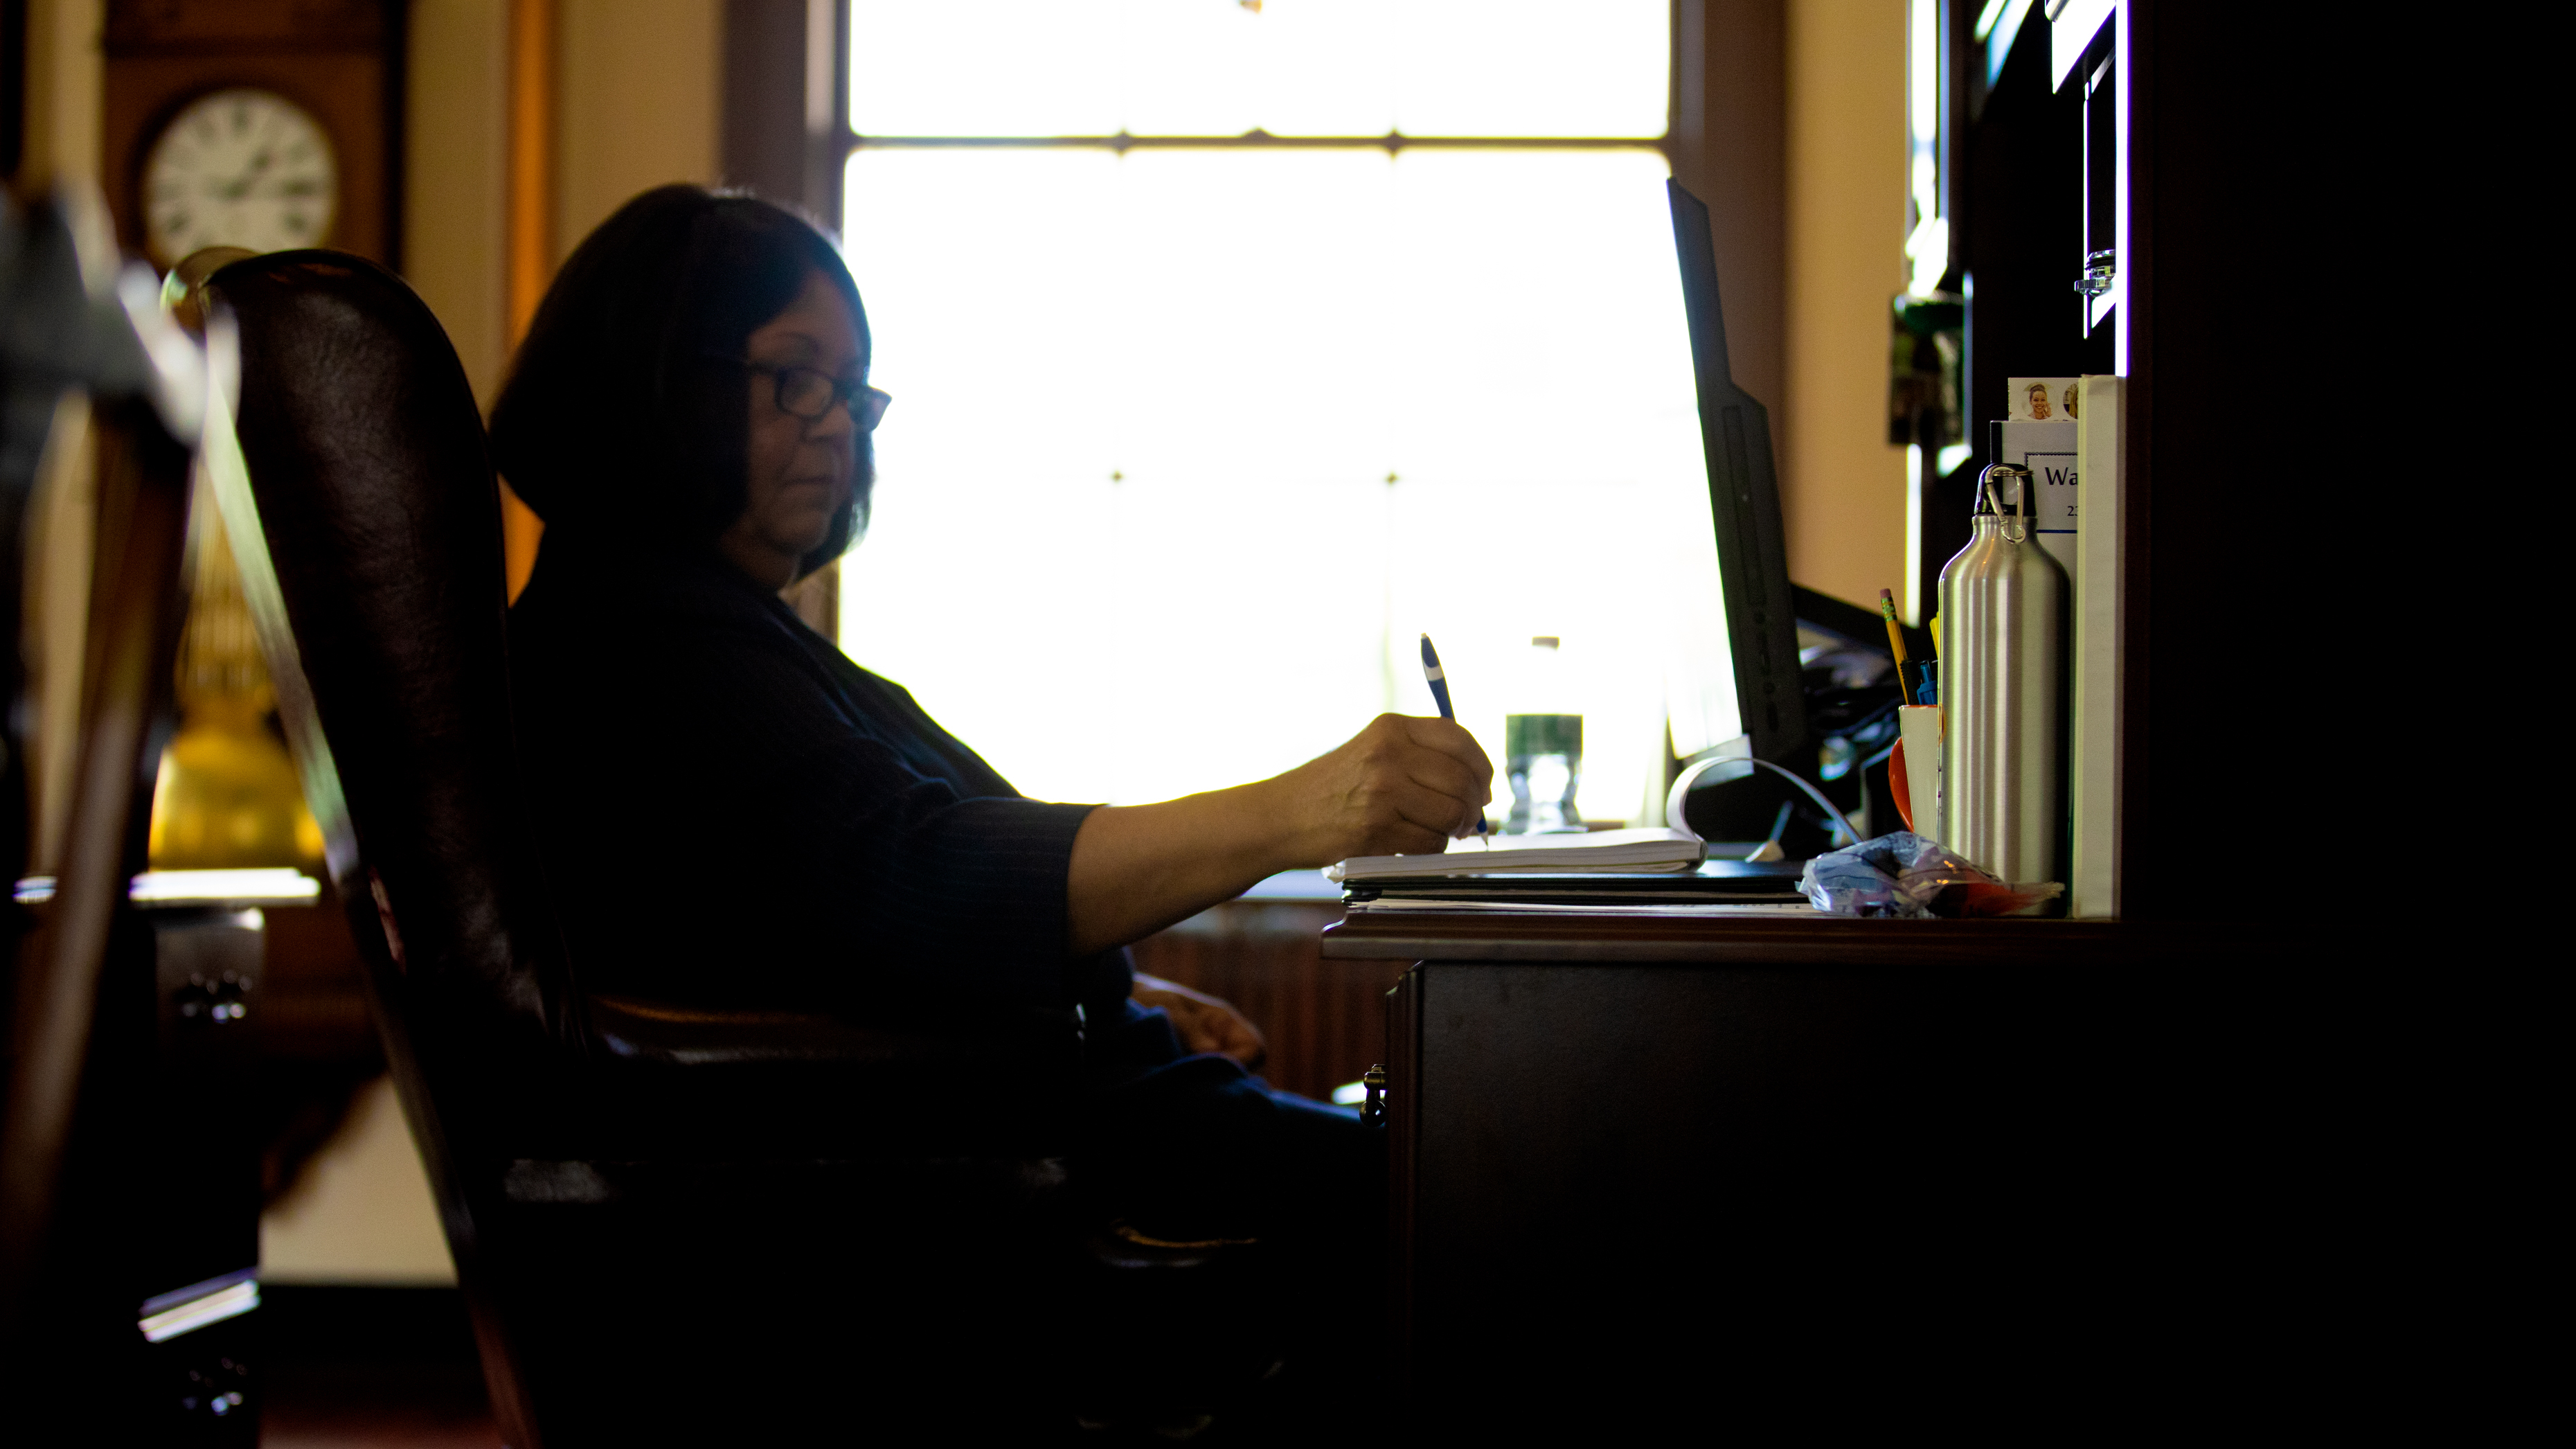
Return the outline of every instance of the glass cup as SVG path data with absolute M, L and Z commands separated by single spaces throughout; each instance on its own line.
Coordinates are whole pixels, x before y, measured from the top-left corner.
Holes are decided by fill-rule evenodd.
M 1581 779 L 1583 716 L 1579 714 L 1513 714 L 1505 717 L 1506 770 L 1514 802 L 1503 833 L 1515 835 L 1581 831 L 1585 828 L 1576 803 Z

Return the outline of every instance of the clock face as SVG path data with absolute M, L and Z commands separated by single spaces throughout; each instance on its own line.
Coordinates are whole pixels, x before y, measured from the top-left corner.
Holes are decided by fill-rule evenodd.
M 228 245 L 262 252 L 317 245 L 329 236 L 340 196 L 334 147 L 313 115 L 273 91 L 233 87 L 203 96 L 178 113 L 153 143 L 143 172 L 142 197 L 148 247 L 154 261 L 166 268 L 205 246 Z

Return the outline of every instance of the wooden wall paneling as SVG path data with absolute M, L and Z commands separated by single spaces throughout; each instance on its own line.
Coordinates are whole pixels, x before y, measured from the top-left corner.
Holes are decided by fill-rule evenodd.
M 1385 994 L 1403 970 L 1403 962 L 1322 960 L 1320 931 L 1342 914 L 1338 905 L 1240 901 L 1223 904 L 1134 946 L 1138 970 L 1227 999 L 1265 1033 L 1270 1057 L 1261 1075 L 1276 1086 L 1323 1100 L 1337 1086 L 1359 1080 L 1369 1067 L 1386 1061 L 1382 1014 Z
M 725 0 L 721 175 L 724 185 L 748 188 L 767 198 L 803 203 L 806 97 L 807 0 Z

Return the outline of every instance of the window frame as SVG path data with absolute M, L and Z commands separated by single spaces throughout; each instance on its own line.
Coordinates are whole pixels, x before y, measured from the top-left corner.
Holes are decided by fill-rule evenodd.
M 1680 44 L 1685 27 L 1667 12 L 1668 64 L 1664 130 L 1654 135 L 1579 137 L 1546 135 L 1488 136 L 1409 135 L 1394 129 L 1382 135 L 1278 136 L 1257 127 L 1236 136 L 1137 134 L 1126 131 L 1097 135 L 1007 136 L 870 135 L 857 132 L 851 121 L 849 59 L 854 36 L 851 0 L 830 0 L 837 17 L 834 54 L 832 145 L 834 176 L 828 198 L 836 219 L 847 206 L 840 179 L 852 157 L 862 149 L 1101 148 L 1122 155 L 1133 149 L 1171 148 L 1217 150 L 1303 149 L 1383 149 L 1391 156 L 1407 149 L 1578 150 L 1633 150 L 1652 146 L 1671 166 L 1679 97 L 1685 66 Z

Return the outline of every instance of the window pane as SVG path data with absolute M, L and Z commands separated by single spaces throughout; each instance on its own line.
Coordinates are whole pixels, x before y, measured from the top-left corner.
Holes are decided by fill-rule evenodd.
M 1399 0 L 1396 9 L 1397 126 L 1406 134 L 1432 136 L 1662 136 L 1668 128 L 1669 10 L 1666 0 Z
M 1122 128 L 1134 134 L 1237 136 L 1257 126 L 1262 105 L 1258 94 L 1266 17 L 1231 3 L 1215 4 L 1197 0 L 1130 0 L 1103 8 L 1102 24 L 1118 31 L 1118 73 L 1114 80 Z
M 1118 36 L 1107 5 L 1090 0 L 851 0 L 850 116 L 852 128 L 861 135 L 994 136 L 1102 135 L 1119 129 L 1117 82 Z
M 1258 126 L 1279 135 L 1463 135 L 1657 136 L 1666 130 L 1669 17 L 1665 0 L 1590 0 L 1580 7 L 1534 0 L 1267 0 L 1259 11 L 1211 0 L 852 0 L 851 112 L 854 129 L 870 136 L 1062 136 L 1111 134 L 1237 136 Z
M 1562 637 L 1561 662 L 1587 695 L 1584 811 L 1595 818 L 1636 818 L 1661 763 L 1670 621 L 1682 610 L 1716 611 L 1714 544 L 1707 520 L 1689 356 L 1659 153 L 1638 152 L 1404 152 L 1397 162 L 1389 345 L 1399 407 L 1392 425 L 1400 484 L 1390 591 L 1400 623 L 1438 640 L 1462 717 L 1498 762 L 1512 682 L 1534 634 Z
M 1667 694 L 1732 735 L 1732 693 L 1699 706 L 1705 668 L 1667 678 L 1670 661 L 1723 661 L 1715 571 L 1660 156 L 1645 152 L 1351 152 L 861 152 L 848 173 L 850 251 L 876 327 L 876 378 L 900 399 L 878 436 L 882 471 L 872 533 L 845 567 L 843 639 L 855 658 L 911 686 L 930 710 L 1033 795 L 1080 800 L 1144 801 L 1259 778 L 1328 750 L 1384 708 L 1428 713 L 1414 642 L 1426 630 L 1440 642 L 1464 720 L 1499 760 L 1513 672 L 1531 634 L 1556 633 L 1587 695 L 1586 815 L 1638 819 L 1660 775 Z
M 1387 307 L 1382 231 L 1392 164 L 1381 150 L 1301 152 L 1145 151 L 1122 162 L 1119 314 L 1106 407 L 1114 414 L 1120 472 L 1113 622 L 1105 629 L 1125 663 L 1119 707 L 1139 722 L 1133 757 L 1121 764 L 1116 799 L 1156 799 L 1279 772 L 1328 749 L 1384 707 L 1385 355 L 1379 343 Z
M 1114 527 L 1109 424 L 1098 402 L 1109 386 L 1100 371 L 1116 160 L 1106 151 L 859 152 L 847 168 L 846 247 L 869 314 L 874 350 L 871 378 L 896 396 L 877 438 L 879 478 L 868 539 L 844 566 L 842 640 L 854 658 L 916 689 L 926 707 L 1027 790 L 1060 798 L 1082 798 L 1080 773 L 1049 772 L 1046 761 L 1080 761 L 1117 747 L 1110 716 L 1060 706 L 1094 687 L 1098 620 L 1055 604 L 1096 590 Z
M 1390 305 L 1387 233 L 1393 164 L 1383 150 L 1137 151 L 1124 160 L 1119 201 L 1123 287 L 1115 335 L 1120 467 L 1136 476 L 1228 478 L 1286 483 L 1323 479 L 1379 482 L 1389 470 L 1384 398 L 1390 378 L 1383 342 Z
M 1270 0 L 1261 11 L 1260 125 L 1275 135 L 1383 135 L 1394 129 L 1395 90 L 1392 0 Z
M 1124 127 L 1132 134 L 1235 136 L 1259 127 L 1280 135 L 1384 135 L 1393 125 L 1391 0 L 1271 0 L 1257 12 L 1219 0 L 1128 0 L 1120 9 L 1122 71 L 1118 83 Z

